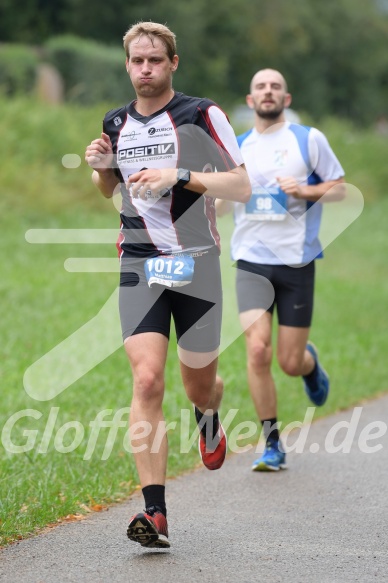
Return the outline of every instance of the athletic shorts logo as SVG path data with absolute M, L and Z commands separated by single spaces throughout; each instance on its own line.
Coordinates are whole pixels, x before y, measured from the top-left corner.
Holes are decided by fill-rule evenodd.
M 202 329 L 206 327 L 211 323 L 201 324 L 203 325 L 201 325 L 197 323 L 195 327 L 197 331 L 198 330 Z

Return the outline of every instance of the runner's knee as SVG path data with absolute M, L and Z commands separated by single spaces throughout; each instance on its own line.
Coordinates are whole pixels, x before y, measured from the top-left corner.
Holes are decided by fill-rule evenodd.
M 296 356 L 290 356 L 283 357 L 279 355 L 278 359 L 279 365 L 283 372 L 289 376 L 300 376 L 302 363 L 300 359 Z
M 133 394 L 134 398 L 143 402 L 162 401 L 164 392 L 164 384 L 163 375 L 151 370 L 144 369 L 143 371 L 137 373 L 134 379 Z
M 262 341 L 255 341 L 249 345 L 248 350 L 248 364 L 255 372 L 259 372 L 270 367 L 272 358 L 272 347 L 268 344 Z
M 201 409 L 206 408 L 209 402 L 212 397 L 214 384 L 212 383 L 198 384 L 200 383 L 190 383 L 185 386 L 187 396 L 192 403 L 197 407 Z

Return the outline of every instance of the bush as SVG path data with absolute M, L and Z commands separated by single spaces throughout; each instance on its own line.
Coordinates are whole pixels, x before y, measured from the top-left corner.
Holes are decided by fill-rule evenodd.
M 0 48 L 0 92 L 7 96 L 12 96 L 16 94 L 29 94 L 34 90 L 36 78 L 36 74 L 39 58 L 29 46 L 16 45 L 5 45 Z
M 80 103 L 86 105 L 98 103 L 103 101 L 112 103 L 112 107 L 130 101 L 133 97 L 133 92 L 131 84 L 125 69 L 125 54 L 123 49 L 109 47 L 90 41 L 71 36 L 60 36 L 50 39 L 46 44 L 46 56 L 50 63 L 55 66 L 62 76 L 65 84 L 65 97 L 67 101 Z
M 379 133 L 374 126 L 367 128 L 358 126 L 350 121 L 332 117 L 328 117 L 317 124 L 318 128 L 323 131 L 328 138 L 332 147 L 345 171 L 345 180 L 358 188 L 366 201 L 376 201 L 382 196 L 386 196 L 386 185 L 388 181 L 388 167 L 386 161 L 386 145 L 387 137 Z

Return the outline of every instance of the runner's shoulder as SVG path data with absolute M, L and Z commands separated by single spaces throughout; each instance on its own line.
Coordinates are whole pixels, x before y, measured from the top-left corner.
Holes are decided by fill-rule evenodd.
M 127 111 L 126 106 L 120 106 L 122 107 L 115 108 L 107 112 L 104 117 L 104 122 L 108 123 L 112 122 L 116 125 L 121 125 L 125 120 L 127 115 Z
M 214 106 L 221 110 L 218 104 L 209 98 L 205 97 L 190 96 L 176 91 L 176 103 L 181 107 L 187 108 L 191 108 L 193 112 L 206 112 L 210 107 Z

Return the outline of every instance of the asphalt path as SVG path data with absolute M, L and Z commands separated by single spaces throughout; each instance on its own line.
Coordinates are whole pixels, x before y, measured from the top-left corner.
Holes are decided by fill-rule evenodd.
M 83 521 L 63 524 L 52 530 L 10 546 L 0 552 L 0 581 L 8 583 L 131 583 L 202 583 L 252 583 L 256 581 L 326 583 L 388 581 L 388 478 L 388 395 L 353 409 L 314 422 L 308 430 L 302 452 L 291 451 L 288 455 L 288 470 L 275 473 L 254 473 L 249 468 L 256 454 L 252 451 L 229 455 L 222 469 L 211 472 L 202 468 L 167 483 L 167 500 L 171 548 L 167 550 L 144 549 L 126 538 L 126 527 L 130 516 L 142 509 L 142 498 L 138 493 L 126 502 L 110 507 L 108 511 L 93 514 Z M 302 434 L 296 433 L 287 440 L 290 448 Z

